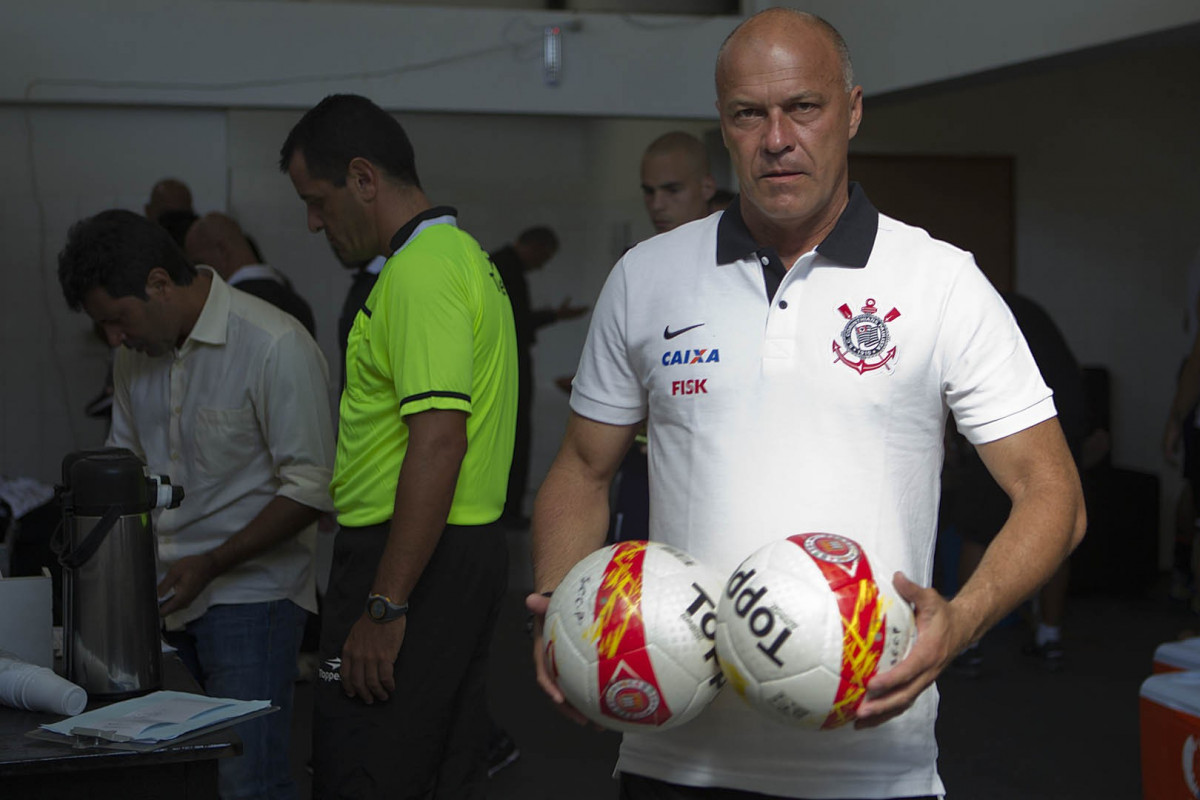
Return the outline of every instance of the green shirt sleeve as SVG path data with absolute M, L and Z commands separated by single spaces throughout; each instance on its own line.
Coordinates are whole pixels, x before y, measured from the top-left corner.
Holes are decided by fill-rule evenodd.
M 471 389 L 473 376 L 474 317 L 478 311 L 478 301 L 462 260 L 435 253 L 423 258 L 397 263 L 399 268 L 391 278 L 395 284 L 385 296 L 389 306 L 383 316 L 384 335 L 381 339 L 386 348 L 379 362 L 388 365 L 402 417 L 430 409 L 461 410 L 470 413 L 472 409 Z

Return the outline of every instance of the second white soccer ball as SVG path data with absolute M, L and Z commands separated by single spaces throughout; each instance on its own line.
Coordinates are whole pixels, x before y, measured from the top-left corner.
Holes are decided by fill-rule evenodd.
M 768 545 L 747 558 L 728 580 L 719 602 L 716 642 L 722 668 L 731 685 L 754 708 L 778 720 L 808 729 L 830 729 L 852 721 L 871 678 L 890 669 L 907 655 L 917 629 L 910 607 L 892 588 L 892 572 L 867 555 L 857 542 L 834 533 L 803 533 Z

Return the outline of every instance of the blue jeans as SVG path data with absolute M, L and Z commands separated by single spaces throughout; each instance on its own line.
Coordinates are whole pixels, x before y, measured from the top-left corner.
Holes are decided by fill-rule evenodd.
M 165 633 L 167 642 L 178 648 L 181 659 L 209 696 L 248 700 L 268 700 L 280 710 L 233 727 L 243 742 L 243 755 L 218 761 L 220 795 L 222 799 L 263 798 L 294 800 L 299 795 L 291 776 L 289 756 L 296 661 L 307 612 L 287 599 L 269 602 L 246 604 L 213 605 L 203 616 L 187 624 L 184 630 Z

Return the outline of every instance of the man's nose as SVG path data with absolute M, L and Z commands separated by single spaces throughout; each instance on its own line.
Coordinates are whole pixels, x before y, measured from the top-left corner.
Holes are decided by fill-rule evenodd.
M 764 146 L 767 152 L 774 154 L 781 154 L 789 151 L 794 145 L 787 119 L 781 110 L 774 109 L 768 115 L 767 126 L 764 136 Z
M 105 326 L 104 330 L 107 342 L 110 348 L 117 348 L 123 343 L 124 339 L 123 333 L 117 328 L 110 326 Z
M 311 233 L 316 233 L 322 230 L 324 226 L 319 213 L 311 209 L 307 213 L 307 225 Z

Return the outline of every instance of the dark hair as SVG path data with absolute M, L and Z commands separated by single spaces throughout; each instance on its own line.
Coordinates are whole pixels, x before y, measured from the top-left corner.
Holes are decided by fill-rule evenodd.
M 157 219 L 157 224 L 167 231 L 177 246 L 181 249 L 185 249 L 185 242 L 188 231 L 192 225 L 199 217 L 193 210 L 174 210 L 163 212 Z
M 351 160 L 356 157 L 364 158 L 381 168 L 389 176 L 400 183 L 420 188 L 413 148 L 403 128 L 397 120 L 365 97 L 351 94 L 328 95 L 307 112 L 291 130 L 280 151 L 279 169 L 286 173 L 296 151 L 303 153 L 309 175 L 316 179 L 329 181 L 338 187 L 344 186 Z
M 559 242 L 558 238 L 552 229 L 546 226 L 536 226 L 523 231 L 518 237 L 517 242 L 525 245 L 542 247 L 554 250 L 558 250 Z
M 165 230 L 157 224 L 137 214 L 124 210 L 109 210 L 76 222 L 69 230 L 66 244 L 58 256 L 58 276 L 67 305 L 73 310 L 79 310 L 87 294 L 96 288 L 102 288 L 113 298 L 132 296 L 147 300 L 145 288 L 149 272 L 156 267 L 166 270 L 175 285 L 190 285 L 197 273 Z

